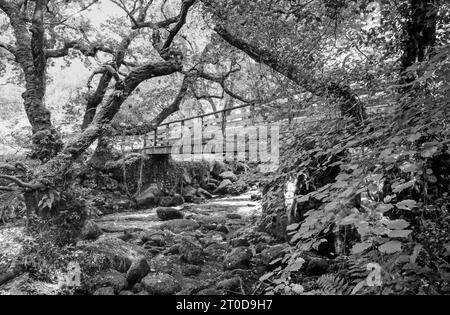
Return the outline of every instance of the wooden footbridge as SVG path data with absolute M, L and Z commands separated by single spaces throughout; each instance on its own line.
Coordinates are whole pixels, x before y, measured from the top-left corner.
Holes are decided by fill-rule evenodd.
M 141 152 L 147 155 L 189 155 L 196 154 L 203 155 L 208 153 L 221 154 L 241 155 L 240 158 L 244 158 L 253 152 L 264 150 L 271 151 L 272 136 L 283 138 L 283 133 L 288 131 L 290 126 L 300 124 L 304 126 L 326 120 L 339 119 L 339 113 L 312 115 L 306 111 L 290 111 L 277 113 L 272 109 L 251 104 L 238 106 L 209 113 L 163 123 L 155 130 L 144 136 L 126 137 L 119 141 L 123 152 Z M 367 106 L 366 110 L 370 114 L 386 112 L 391 106 L 389 104 L 380 106 Z M 261 148 L 261 143 L 267 143 L 267 146 Z

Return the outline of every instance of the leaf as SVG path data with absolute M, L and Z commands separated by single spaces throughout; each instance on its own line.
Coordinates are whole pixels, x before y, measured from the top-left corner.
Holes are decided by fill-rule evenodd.
M 431 143 L 426 143 L 425 142 L 424 147 L 421 152 L 421 156 L 424 158 L 430 158 L 434 156 L 438 151 L 438 144 L 434 142 L 429 142 Z
M 355 224 L 355 226 L 360 236 L 363 237 L 367 236 L 370 232 L 369 223 L 364 221 L 362 221 Z
M 340 203 L 335 201 L 335 202 L 328 203 L 325 207 L 325 211 L 328 212 L 330 212 L 334 210 L 338 207 L 339 204 Z
M 382 160 L 386 158 L 391 156 L 392 152 L 392 149 L 386 149 L 382 151 L 379 156 L 379 159 L 383 159 Z
M 414 142 L 420 139 L 421 138 L 421 134 L 419 133 L 414 133 L 416 134 L 411 134 L 407 139 L 407 141 L 412 142 Z
M 354 288 L 351 293 L 351 295 L 356 295 L 358 291 L 360 291 L 365 285 L 366 287 L 367 281 L 366 279 L 363 280 L 361 280 Z
M 400 252 L 402 249 L 402 243 L 394 240 L 395 241 L 390 241 L 378 247 L 379 251 L 386 254 L 392 254 L 398 252 Z
M 417 202 L 413 200 L 405 200 L 396 204 L 396 207 L 401 210 L 405 210 L 410 211 L 417 205 Z
M 299 226 L 299 224 L 297 223 L 293 224 L 292 224 L 288 226 L 287 226 L 286 230 L 288 231 L 292 231 L 297 229 Z
M 400 166 L 400 170 L 405 173 L 417 172 L 418 168 L 416 165 L 409 162 L 405 162 Z
M 259 280 L 261 282 L 263 282 L 267 280 L 275 274 L 272 272 L 270 272 L 260 277 Z
M 389 232 L 388 236 L 392 238 L 407 238 L 412 232 L 412 230 L 391 230 L 393 231 Z
M 295 262 L 288 267 L 288 271 L 295 272 L 300 270 L 303 266 L 305 262 L 306 261 L 302 258 L 298 258 Z
M 424 247 L 420 244 L 419 244 L 415 246 L 413 250 L 413 254 L 410 257 L 410 263 L 412 264 L 416 264 L 416 261 L 419 255 L 423 248 Z
M 290 243 L 294 244 L 299 240 L 302 238 L 302 233 L 298 232 L 291 238 Z
M 386 224 L 388 228 L 392 229 L 393 230 L 402 230 L 406 228 L 410 225 L 408 222 L 402 219 L 397 219 L 399 220 L 394 220 L 390 221 Z
M 346 180 L 350 178 L 350 175 L 343 173 L 342 173 L 340 174 L 336 177 L 337 182 L 338 181 L 342 181 Z
M 353 246 L 351 252 L 352 250 L 352 254 L 357 254 L 361 253 L 365 251 L 369 248 L 372 247 L 372 243 L 362 242 L 363 243 L 358 243 Z
M 386 204 L 382 203 L 384 204 L 379 204 L 376 209 L 377 212 L 385 213 L 385 212 L 389 211 L 395 207 L 391 204 Z
M 409 182 L 402 184 L 397 185 L 393 185 L 393 192 L 395 193 L 399 193 L 406 189 L 410 188 L 414 185 L 414 181 L 409 181 Z
M 355 214 L 352 214 L 342 219 L 339 223 L 339 224 L 343 226 L 350 225 L 354 224 L 359 222 L 360 220 L 359 218 L 355 217 Z
M 298 201 L 296 202 L 301 203 L 309 201 L 310 197 L 310 194 L 308 194 L 306 195 L 301 197 L 296 200 Z
M 297 294 L 302 294 L 304 291 L 304 287 L 301 285 L 297 284 L 293 284 L 291 287 L 293 292 Z

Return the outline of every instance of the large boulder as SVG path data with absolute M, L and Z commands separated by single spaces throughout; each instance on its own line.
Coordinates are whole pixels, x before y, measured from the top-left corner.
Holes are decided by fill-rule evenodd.
M 139 282 L 140 281 L 150 272 L 150 268 L 148 264 L 146 259 L 142 258 L 132 263 L 132 264 L 127 273 L 126 278 L 128 283 L 132 285 Z
M 219 175 L 225 172 L 229 171 L 229 170 L 228 166 L 224 163 L 220 161 L 215 161 L 211 171 L 211 173 L 214 177 L 219 178 Z
M 172 196 L 162 197 L 159 202 L 159 205 L 163 207 L 173 207 L 180 206 L 184 204 L 185 200 L 181 195 L 177 194 L 176 194 Z
M 198 188 L 197 191 L 197 195 L 207 199 L 212 199 L 213 197 L 213 195 L 206 190 L 202 188 Z
M 144 232 L 141 236 L 142 243 L 143 243 L 148 246 L 163 247 L 166 245 L 166 240 L 165 236 L 161 233 L 149 232 Z
M 224 269 L 226 270 L 243 269 L 248 269 L 252 256 L 252 252 L 249 248 L 241 247 L 236 247 L 238 248 L 234 248 L 228 255 L 227 254 L 224 260 Z
M 177 219 L 181 219 L 184 217 L 183 213 L 179 210 L 174 208 L 162 207 L 158 208 L 157 208 L 156 212 L 159 219 L 165 221 Z
M 226 194 L 228 193 L 228 189 L 230 186 L 231 188 L 233 184 L 231 180 L 227 179 L 224 179 L 213 193 L 216 194 L 220 195 L 222 194 Z
M 112 269 L 102 271 L 92 278 L 90 282 L 90 287 L 95 290 L 99 288 L 106 287 L 110 287 L 114 289 L 114 293 L 118 293 L 128 287 L 128 283 L 124 274 Z
M 237 194 L 241 194 L 245 193 L 248 189 L 248 185 L 242 180 L 237 180 L 239 181 L 234 182 L 233 187 L 236 193 Z
M 196 265 L 186 264 L 187 265 L 183 265 L 181 269 L 182 273 L 182 275 L 188 277 L 198 275 L 200 272 L 201 274 L 202 269 L 201 267 Z
M 216 261 L 224 260 L 223 259 L 227 254 L 230 249 L 229 245 L 225 243 L 212 243 L 206 247 L 204 251 L 208 258 L 208 259 Z
M 169 230 L 175 233 L 178 233 L 195 230 L 199 228 L 199 224 L 195 221 L 186 219 L 177 219 L 173 220 L 167 221 L 162 224 L 161 224 L 160 228 L 164 230 L 165 229 Z
M 115 295 L 115 291 L 113 287 L 103 287 L 98 289 L 92 294 L 95 296 L 111 296 Z
M 238 179 L 238 178 L 233 172 L 229 171 L 225 172 L 224 172 L 219 175 L 219 178 L 223 180 L 228 179 L 232 181 L 232 182 L 236 182 Z
M 141 282 L 146 291 L 150 294 L 155 295 L 172 295 L 180 291 L 181 287 L 177 280 L 168 274 L 160 273 L 156 274 L 150 274 L 145 277 Z
M 197 242 L 194 238 L 190 237 L 184 237 L 181 239 L 180 246 L 180 250 L 181 258 L 185 261 L 190 264 L 198 265 L 199 264 L 203 264 L 205 260 L 205 257 L 203 249 L 200 243 Z
M 122 273 L 126 273 L 134 261 L 138 260 L 142 258 L 146 257 L 147 253 L 144 249 L 137 245 L 125 242 L 115 237 L 110 237 L 108 238 L 101 238 L 94 242 L 87 244 L 79 244 L 80 248 L 83 249 L 89 253 L 96 254 L 100 254 L 104 256 L 109 262 L 110 268 L 114 269 Z
M 81 232 L 80 236 L 82 240 L 95 240 L 99 238 L 103 233 L 102 229 L 94 222 L 89 220 L 85 224 Z
M 145 189 L 135 198 L 137 202 L 139 207 L 149 207 L 153 206 L 157 204 L 161 198 L 165 196 L 164 192 L 159 188 L 157 184 L 152 184 L 147 188 Z

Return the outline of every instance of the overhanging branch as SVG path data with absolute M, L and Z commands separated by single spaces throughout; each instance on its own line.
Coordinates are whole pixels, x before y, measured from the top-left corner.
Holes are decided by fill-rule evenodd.
M 69 41 L 64 43 L 64 47 L 59 49 L 49 50 L 45 50 L 45 54 L 47 58 L 59 58 L 64 57 L 68 55 L 70 49 L 74 49 L 80 51 L 84 55 L 88 57 L 95 57 L 99 51 L 104 52 L 110 54 L 114 54 L 114 50 L 112 48 L 99 44 L 86 45 L 78 41 Z

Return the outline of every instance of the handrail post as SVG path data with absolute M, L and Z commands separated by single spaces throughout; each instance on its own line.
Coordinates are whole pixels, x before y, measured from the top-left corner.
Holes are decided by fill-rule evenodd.
M 170 134 L 169 124 L 167 124 L 166 127 L 166 147 L 169 147 L 169 132 Z
M 156 147 L 157 145 L 157 136 L 158 128 L 155 128 L 154 133 L 154 141 L 153 146 Z

